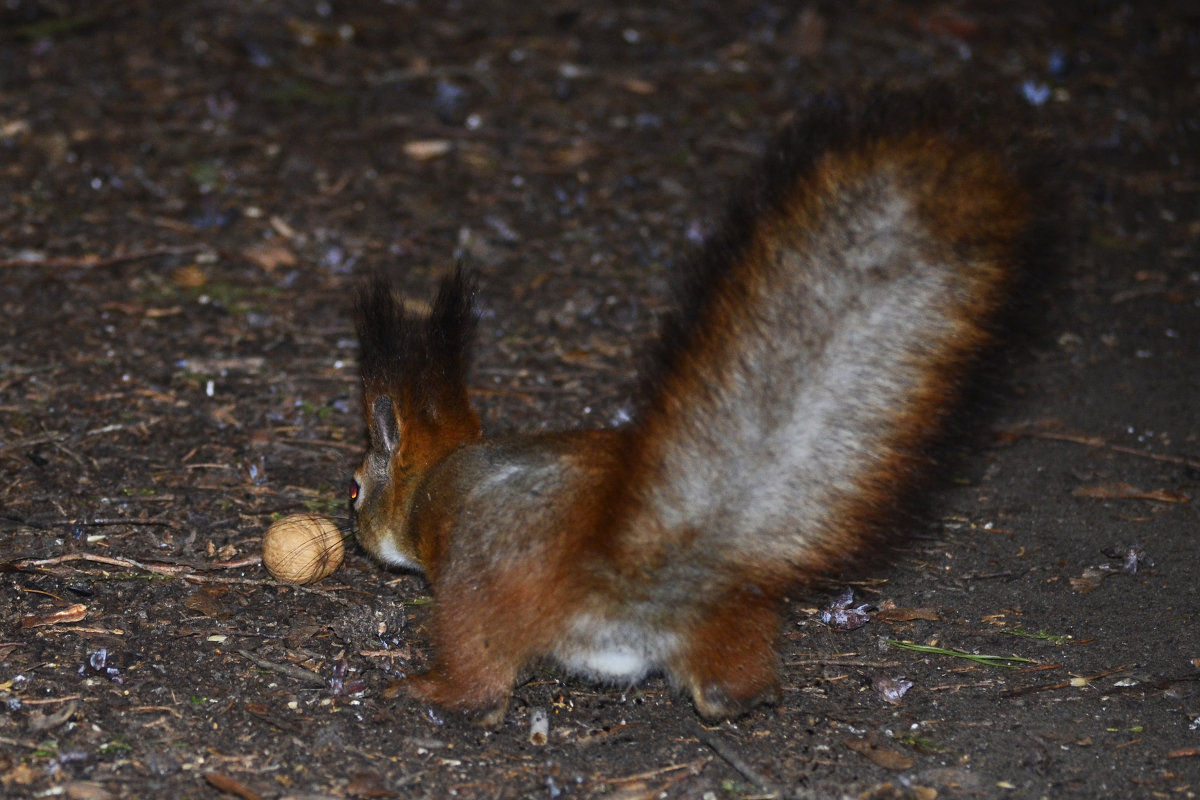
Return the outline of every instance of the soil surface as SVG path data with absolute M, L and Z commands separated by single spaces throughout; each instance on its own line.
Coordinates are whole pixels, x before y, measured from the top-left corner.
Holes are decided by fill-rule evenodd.
M 1200 519 L 1200 370 L 1200 20 L 1194 3 L 689 2 L 661 3 L 193 2 L 12 0 L 0 8 L 0 573 L 0 789 L 3 797 L 869 797 L 1196 797 L 1200 792 Z M 482 322 L 471 386 L 489 431 L 612 424 L 628 411 L 637 355 L 651 342 L 673 273 L 711 230 L 731 181 L 751 167 L 787 113 L 821 92 L 852 94 L 868 83 L 914 87 L 933 82 L 1013 97 L 1054 143 L 1061 200 L 1039 213 L 1062 218 L 1040 336 L 1012 351 L 1014 363 L 980 439 L 964 440 L 961 460 L 923 522 L 888 561 L 795 593 L 782 634 L 783 701 L 733 722 L 708 726 L 658 678 L 632 689 L 600 688 L 542 668 L 518 688 L 504 724 L 485 732 L 388 688 L 428 662 L 428 591 L 419 578 L 380 568 L 350 541 L 345 565 L 322 583 L 301 589 L 274 581 L 257 562 L 262 533 L 274 517 L 304 509 L 345 516 L 345 483 L 364 446 L 350 309 L 361 276 L 383 270 L 418 304 L 459 257 L 479 273 Z M 879 610 L 864 628 L 836 633 L 816 613 L 846 585 Z M 530 717 L 549 713 L 548 742 L 531 743 Z M 900 698 L 883 691 L 898 678 L 913 684 Z

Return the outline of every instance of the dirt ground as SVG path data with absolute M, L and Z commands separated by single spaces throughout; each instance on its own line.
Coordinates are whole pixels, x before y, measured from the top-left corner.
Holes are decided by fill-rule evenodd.
M 13 0 L 0 7 L 0 789 L 3 797 L 415 797 L 1190 798 L 1200 795 L 1200 570 L 1196 554 L 1200 484 L 1200 260 L 1200 16 L 1192 2 L 790 4 L 766 1 L 662 3 L 213 2 Z M 916 86 L 937 81 L 1013 94 L 1060 151 L 1050 166 L 1063 187 L 1055 281 L 1038 313 L 1046 329 L 1018 348 L 982 440 L 964 441 L 961 465 L 893 559 L 797 593 L 785 617 L 782 703 L 733 722 L 708 727 L 657 678 L 631 690 L 596 687 L 543 668 L 519 688 L 503 726 L 484 732 L 388 689 L 428 659 L 428 596 L 419 578 L 378 568 L 351 542 L 343 569 L 311 589 L 278 585 L 256 561 L 261 534 L 275 516 L 306 509 L 344 516 L 346 480 L 363 447 L 350 308 L 358 279 L 381 269 L 419 301 L 458 257 L 480 272 L 482 319 L 472 388 L 489 430 L 612 424 L 628 408 L 634 363 L 652 337 L 672 273 L 721 214 L 723 190 L 753 163 L 787 112 L 822 91 L 853 93 L 865 83 Z M 864 628 L 834 633 L 816 614 L 846 584 L 880 610 Z M 529 741 L 534 710 L 550 714 L 548 743 Z M 914 685 L 893 704 L 881 690 L 900 677 Z

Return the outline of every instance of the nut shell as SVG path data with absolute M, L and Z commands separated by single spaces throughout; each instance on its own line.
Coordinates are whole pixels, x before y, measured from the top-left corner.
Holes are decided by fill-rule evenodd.
M 293 514 L 278 520 L 271 525 L 263 539 L 262 552 L 263 564 L 277 580 L 297 584 L 307 584 L 319 581 L 331 574 L 339 567 L 343 559 L 344 549 L 342 535 L 333 521 L 327 518 L 308 514 Z

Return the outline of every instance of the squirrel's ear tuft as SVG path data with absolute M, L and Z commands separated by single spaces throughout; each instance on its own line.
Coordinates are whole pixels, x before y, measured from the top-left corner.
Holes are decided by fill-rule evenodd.
M 413 357 L 408 355 L 414 349 L 421 350 L 411 322 L 407 320 L 402 307 L 393 295 L 391 285 L 378 276 L 359 290 L 356 306 L 356 325 L 360 348 L 360 364 L 362 380 L 368 395 L 382 393 L 402 384 L 405 362 Z
M 393 401 L 389 395 L 380 395 L 374 401 L 371 407 L 369 426 L 370 446 L 371 454 L 385 460 L 390 460 L 399 447 L 400 437 L 400 430 L 395 414 Z
M 395 411 L 405 425 L 415 420 L 434 422 L 445 416 L 473 417 L 466 388 L 466 376 L 472 339 L 477 320 L 474 304 L 474 282 L 470 275 L 459 268 L 443 279 L 439 291 L 428 316 L 423 319 L 408 316 L 386 280 L 378 276 L 359 289 L 356 308 L 360 364 L 365 403 L 369 405 L 375 396 L 390 395 Z

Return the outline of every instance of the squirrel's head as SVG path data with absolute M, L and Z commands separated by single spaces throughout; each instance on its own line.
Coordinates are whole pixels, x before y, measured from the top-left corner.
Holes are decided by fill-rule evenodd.
M 423 569 L 415 532 L 409 529 L 408 518 L 414 492 L 427 471 L 463 443 L 480 438 L 480 420 L 469 401 L 465 378 L 469 345 L 475 322 L 469 282 L 458 269 L 444 280 L 429 316 L 423 320 L 409 319 L 387 283 L 379 278 L 360 292 L 357 306 L 364 413 L 369 443 L 367 453 L 354 475 L 350 490 L 357 537 L 371 554 L 388 564 Z

